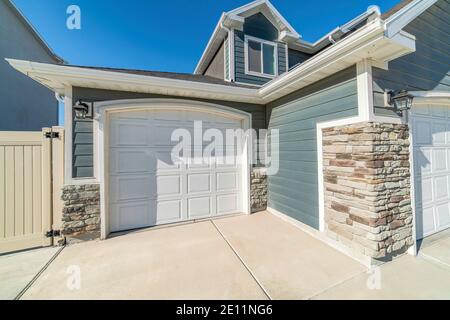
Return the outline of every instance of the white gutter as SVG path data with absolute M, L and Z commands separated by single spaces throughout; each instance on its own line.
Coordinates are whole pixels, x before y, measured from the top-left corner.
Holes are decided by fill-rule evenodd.
M 350 21 L 345 24 L 334 29 L 313 43 L 300 39 L 293 43 L 293 47 L 300 46 L 303 50 L 307 50 L 307 52 L 312 54 L 317 52 L 322 49 L 326 46 L 330 44 L 334 44 L 338 39 L 333 38 L 336 35 L 341 36 L 349 32 L 356 25 L 373 15 L 375 19 L 381 15 L 379 6 L 370 6 L 366 11 Z

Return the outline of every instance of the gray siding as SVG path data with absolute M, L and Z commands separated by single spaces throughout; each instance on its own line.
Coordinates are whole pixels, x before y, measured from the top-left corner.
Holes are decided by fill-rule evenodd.
M 357 95 L 356 72 L 355 68 L 350 68 L 334 75 L 275 102 L 268 106 L 269 129 L 280 129 L 279 159 L 279 173 L 269 177 L 269 206 L 315 228 L 319 227 L 317 145 L 316 124 L 320 122 L 334 120 L 339 118 L 357 115 Z
M 73 157 L 72 161 L 73 169 L 73 177 L 80 178 L 93 176 L 93 132 L 92 119 L 85 119 L 83 120 L 74 120 L 73 131 Z M 73 99 L 74 103 L 80 99 L 86 102 L 94 102 L 114 100 L 154 98 L 177 98 L 172 96 L 167 96 L 116 91 L 103 90 L 75 87 L 73 90 Z M 211 100 L 181 98 L 186 99 L 213 103 L 238 109 L 252 114 L 253 128 L 258 129 L 262 129 L 266 128 L 266 116 L 265 107 L 261 105 Z
M 245 35 L 247 35 L 277 43 L 278 62 L 279 75 L 287 71 L 286 51 L 286 45 L 277 41 L 278 39 L 278 31 L 265 16 L 260 13 L 249 17 L 245 21 L 243 31 L 235 31 L 234 47 L 235 49 L 235 81 L 237 82 L 246 83 L 254 85 L 262 85 L 272 80 L 271 78 L 259 77 L 260 76 L 247 75 L 245 72 L 245 51 L 244 47 L 245 39 Z
M 280 43 L 278 43 L 277 53 L 278 55 L 278 74 L 280 75 L 288 71 L 287 63 L 286 50 L 286 44 Z
M 289 49 L 288 55 L 289 61 L 288 59 L 289 65 L 289 69 L 293 68 L 295 66 L 304 62 L 310 58 L 311 58 L 312 55 L 307 54 L 293 49 Z
M 210 64 L 206 70 L 204 74 L 205 75 L 224 80 L 225 78 L 224 69 L 225 71 L 224 62 L 224 44 L 223 42 Z
M 57 101 L 53 93 L 43 86 L 12 68 L 4 59 L 9 58 L 28 60 L 47 63 L 56 63 L 56 61 L 31 31 L 29 27 L 4 0 L 0 0 L 0 100 L 0 131 L 38 131 L 45 127 L 53 126 L 58 124 L 58 114 Z
M 383 92 L 386 90 L 399 90 L 404 89 L 412 91 L 427 91 L 431 90 L 442 91 L 450 91 L 450 0 L 441 0 L 409 24 L 404 30 L 416 36 L 416 52 L 395 60 L 389 64 L 389 70 L 374 69 L 373 73 L 374 83 L 374 99 L 375 113 L 379 115 L 396 116 L 396 114 L 391 110 L 384 108 Z

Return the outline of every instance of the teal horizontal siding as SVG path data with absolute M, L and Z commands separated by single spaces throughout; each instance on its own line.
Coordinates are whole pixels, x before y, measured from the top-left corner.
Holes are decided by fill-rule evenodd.
M 389 63 L 389 70 L 383 70 L 374 68 L 373 74 L 374 84 L 374 106 L 375 114 L 396 117 L 397 115 L 391 110 L 384 107 L 384 92 L 391 90 L 428 91 L 450 91 L 450 2 L 447 0 L 440 0 L 408 25 L 404 30 L 416 36 L 416 52 L 410 54 L 395 60 Z
M 279 169 L 278 173 L 268 178 L 269 195 L 268 200 L 269 207 L 273 208 L 314 228 L 319 228 L 318 180 L 317 135 L 316 127 L 318 122 L 330 121 L 345 117 L 356 116 L 358 108 L 357 97 L 356 71 L 354 67 L 343 71 L 277 101 L 269 105 L 269 129 L 279 129 L 279 143 L 274 145 L 276 150 L 272 150 L 272 155 L 279 158 Z

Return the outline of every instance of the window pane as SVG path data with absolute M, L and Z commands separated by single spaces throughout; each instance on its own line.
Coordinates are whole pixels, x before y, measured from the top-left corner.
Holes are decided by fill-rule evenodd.
M 275 75 L 275 47 L 271 45 L 265 44 L 263 44 L 263 73 L 273 75 Z
M 249 71 L 251 71 L 261 73 L 261 44 L 257 42 L 249 40 L 248 43 L 248 67 Z

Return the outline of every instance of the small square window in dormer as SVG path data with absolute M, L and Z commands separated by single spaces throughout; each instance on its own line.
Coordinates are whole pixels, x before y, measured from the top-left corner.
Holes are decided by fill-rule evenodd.
M 245 66 L 247 74 L 252 75 L 272 78 L 277 75 L 277 47 L 276 43 L 271 42 L 251 37 L 245 37 Z

